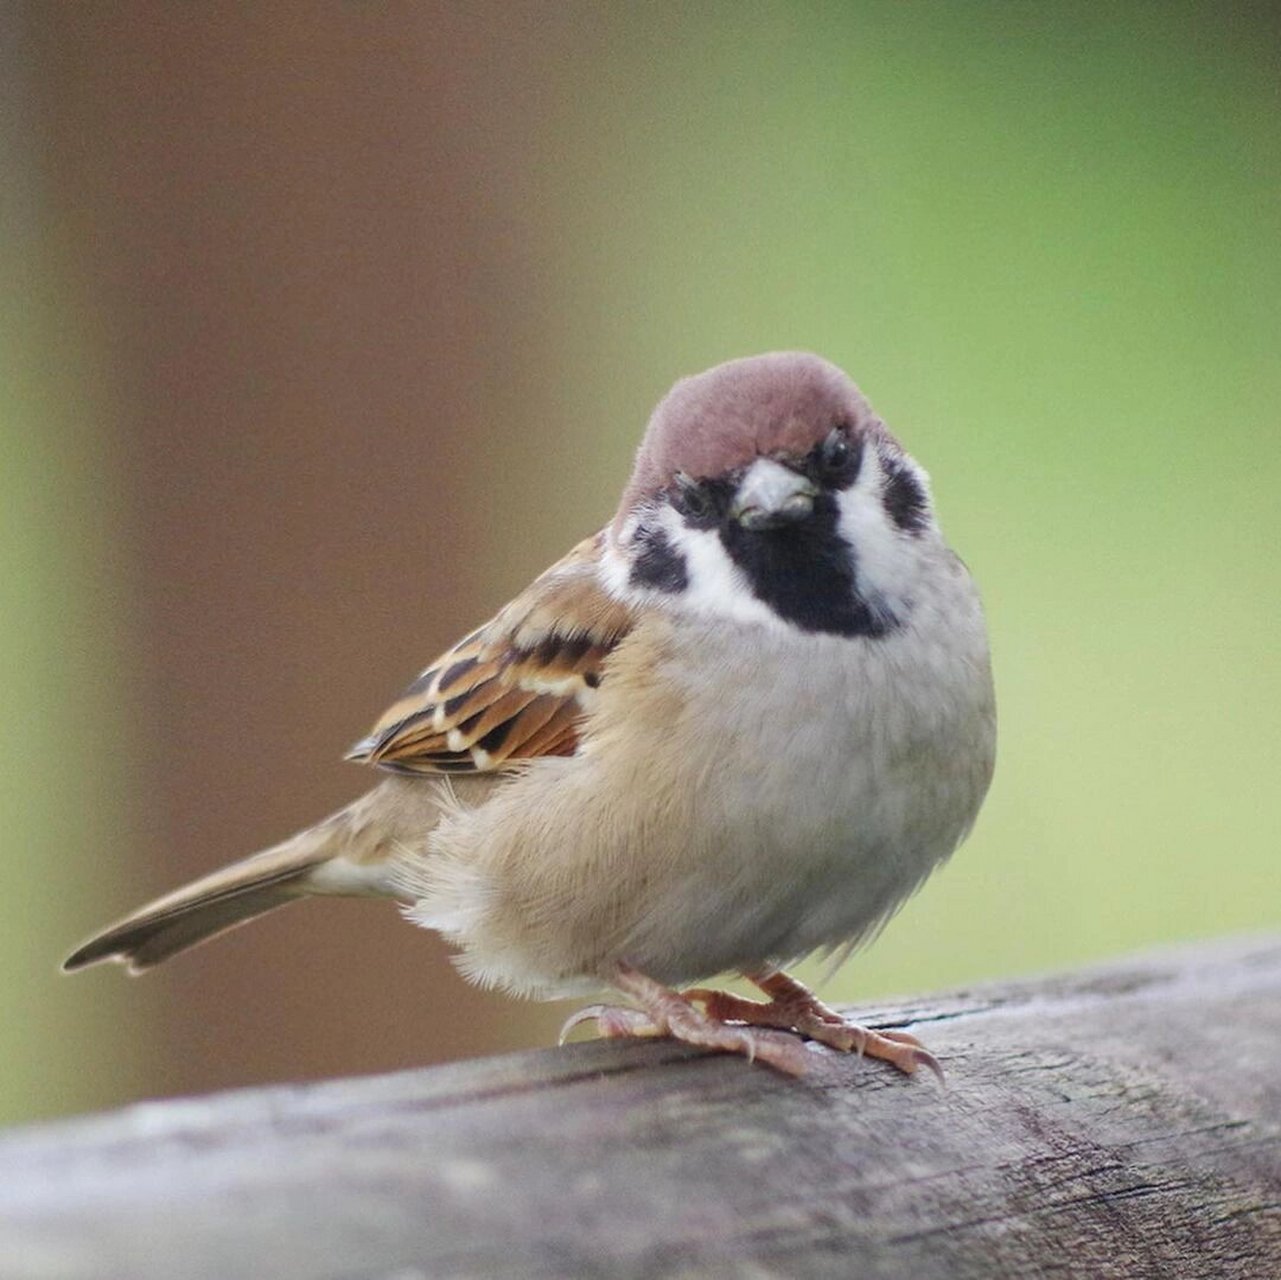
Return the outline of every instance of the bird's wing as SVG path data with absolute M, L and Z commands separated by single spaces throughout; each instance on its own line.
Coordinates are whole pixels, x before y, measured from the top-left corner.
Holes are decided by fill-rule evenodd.
M 539 756 L 573 754 L 577 747 L 579 723 L 603 677 L 604 660 L 635 623 L 634 610 L 610 597 L 600 585 L 599 569 L 605 534 L 587 539 L 538 578 L 493 619 L 454 646 L 423 671 L 347 757 L 402 773 L 449 774 L 491 771 Z

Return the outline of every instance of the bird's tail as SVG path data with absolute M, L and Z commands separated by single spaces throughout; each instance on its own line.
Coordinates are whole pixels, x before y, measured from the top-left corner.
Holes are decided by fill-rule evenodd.
M 83 944 L 61 966 L 69 972 L 106 960 L 120 961 L 136 974 L 179 952 L 307 895 L 396 896 L 387 871 L 398 841 L 422 840 L 439 819 L 444 797 L 439 787 L 390 779 L 334 815 L 278 845 L 209 874 L 134 911 Z

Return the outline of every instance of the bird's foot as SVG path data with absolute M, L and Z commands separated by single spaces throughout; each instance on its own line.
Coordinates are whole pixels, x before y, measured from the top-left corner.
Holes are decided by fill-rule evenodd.
M 626 965 L 620 965 L 613 980 L 618 989 L 635 1000 L 639 1008 L 594 1004 L 574 1014 L 561 1029 L 562 1042 L 572 1029 L 584 1021 L 595 1021 L 603 1037 L 667 1036 L 692 1045 L 744 1055 L 750 1061 L 759 1060 L 789 1075 L 803 1075 L 810 1061 L 802 1043 L 792 1035 L 758 1026 L 728 1025 L 712 1012 L 699 1009 L 691 1000 Z
M 790 1030 L 841 1051 L 885 1060 L 910 1076 L 922 1065 L 943 1081 L 945 1076 L 936 1058 L 910 1033 L 894 1030 L 873 1030 L 849 1021 L 817 998 L 807 987 L 781 971 L 747 977 L 771 998 L 764 1003 L 713 989 L 697 989 L 685 992 L 685 998 L 700 1005 L 708 1018 L 716 1022 Z

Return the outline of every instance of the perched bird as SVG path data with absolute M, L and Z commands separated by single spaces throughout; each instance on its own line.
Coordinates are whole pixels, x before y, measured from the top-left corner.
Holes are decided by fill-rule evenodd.
M 113 958 L 137 972 L 239 923 L 309 894 L 376 895 L 400 900 L 410 918 L 453 942 L 467 979 L 542 999 L 613 988 L 633 1003 L 585 1009 L 607 1035 L 658 1034 L 755 1058 L 798 1074 L 809 1059 L 801 1037 L 885 1059 L 907 1072 L 937 1063 L 912 1035 L 848 1024 L 783 969 L 813 951 L 845 952 L 872 935 L 969 832 L 992 777 L 996 720 L 985 627 L 975 585 L 935 523 L 928 481 L 843 371 L 810 353 L 776 353 L 732 361 L 677 383 L 653 414 L 615 518 L 424 671 L 349 754 L 394 774 L 343 810 L 275 847 L 209 875 L 136 911 L 75 951 L 66 970 Z M 763 1002 L 687 985 L 728 972 L 741 973 L 765 993 Z

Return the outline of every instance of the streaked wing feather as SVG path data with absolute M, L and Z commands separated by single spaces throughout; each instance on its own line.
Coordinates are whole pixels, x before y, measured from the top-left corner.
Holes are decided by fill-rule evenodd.
M 586 540 L 541 576 L 487 625 L 466 637 L 421 673 L 347 757 L 406 773 L 455 773 L 493 770 L 539 756 L 573 754 L 578 744 L 577 726 L 602 679 L 605 660 L 634 623 L 631 609 L 610 597 L 600 586 L 597 570 L 605 539 L 603 533 Z

